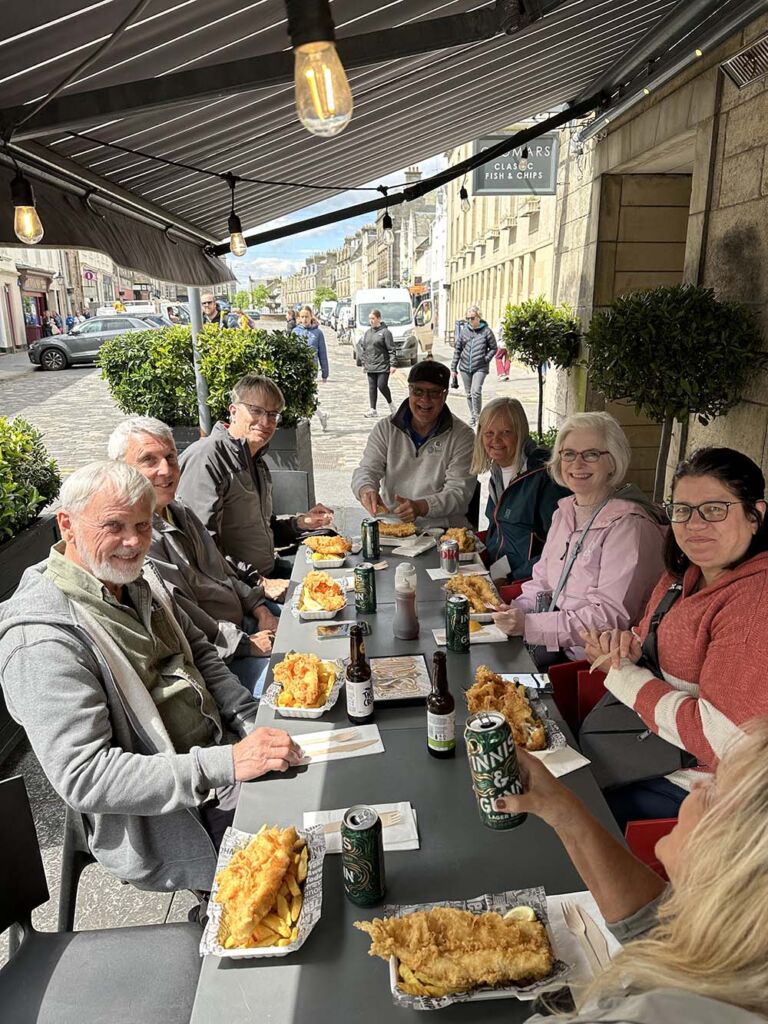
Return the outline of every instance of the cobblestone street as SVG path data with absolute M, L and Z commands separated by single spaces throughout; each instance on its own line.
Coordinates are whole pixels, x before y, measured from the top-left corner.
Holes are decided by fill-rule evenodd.
M 96 458 L 105 457 L 107 436 L 122 417 L 97 369 L 91 368 L 45 373 L 30 365 L 25 354 L 0 357 L 0 415 L 21 415 L 42 430 L 49 451 L 64 475 Z M 351 473 L 358 461 L 374 421 L 363 417 L 368 408 L 367 381 L 362 370 L 353 363 L 350 346 L 339 346 L 332 331 L 327 332 L 331 373 L 328 384 L 321 387 L 322 406 L 330 415 L 327 432 L 321 432 L 317 419 L 313 420 L 313 451 L 317 499 L 335 507 L 354 503 L 349 484 Z M 87 868 L 80 884 L 76 928 L 90 928 L 184 920 L 194 901 L 190 893 L 143 893 L 112 878 L 96 864 Z M 23 773 L 33 807 L 52 899 L 34 914 L 35 925 L 43 929 L 55 929 L 63 826 L 63 807 L 26 744 L 22 744 L 0 768 L 0 779 Z M 499 382 L 492 367 L 484 392 L 485 401 L 504 393 L 521 399 L 531 420 L 536 418 L 536 377 L 520 366 L 513 366 L 510 382 Z M 406 397 L 407 367 L 394 374 L 391 384 L 396 405 Z M 465 419 L 467 407 L 462 390 L 449 392 L 450 409 Z M 445 364 L 450 361 L 451 349 L 436 345 L 434 356 Z M 0 939 L 0 965 L 7 958 L 7 934 Z

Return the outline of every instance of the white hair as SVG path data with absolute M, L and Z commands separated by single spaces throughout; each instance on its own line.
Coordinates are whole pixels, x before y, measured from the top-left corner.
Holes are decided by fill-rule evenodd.
M 466 310 L 466 316 L 469 316 L 471 314 L 475 314 L 479 317 L 483 317 L 479 306 L 475 305 L 469 305 Z
M 561 467 L 560 450 L 564 445 L 567 435 L 574 430 L 595 430 L 603 436 L 605 449 L 609 452 L 615 467 L 610 478 L 611 487 L 617 488 L 622 484 L 629 467 L 631 456 L 631 449 L 623 429 L 615 418 L 605 411 L 575 413 L 567 417 L 559 429 L 548 465 L 551 476 L 561 486 L 567 486 L 560 471 Z
M 129 417 L 120 423 L 113 431 L 108 440 L 107 451 L 108 458 L 112 460 L 124 459 L 131 436 L 146 435 L 171 443 L 175 445 L 173 434 L 169 426 L 157 418 L 146 416 L 135 415 Z
M 103 491 L 111 491 L 117 499 L 130 507 L 146 499 L 150 501 L 152 512 L 155 508 L 156 500 L 154 487 L 140 472 L 125 462 L 112 460 L 103 460 L 90 463 L 74 472 L 66 478 L 61 488 L 59 499 L 62 509 L 72 516 L 82 513 L 96 494 Z

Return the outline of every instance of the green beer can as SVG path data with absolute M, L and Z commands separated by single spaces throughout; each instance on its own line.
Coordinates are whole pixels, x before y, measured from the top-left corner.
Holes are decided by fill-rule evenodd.
M 469 600 L 464 594 L 454 594 L 449 596 L 446 602 L 446 645 L 448 650 L 468 653 L 470 644 L 470 623 Z
M 377 607 L 376 592 L 375 571 L 372 564 L 368 562 L 364 562 L 354 567 L 355 606 L 357 611 L 366 614 L 376 612 Z
M 386 894 L 382 826 L 380 818 L 374 808 L 357 804 L 346 811 L 340 828 L 342 849 L 341 858 L 345 896 L 352 902 L 361 906 L 371 906 L 381 901 Z
M 503 715 L 495 712 L 483 711 L 468 717 L 464 734 L 473 786 L 476 794 L 480 816 L 484 826 L 494 830 L 505 830 L 520 826 L 525 820 L 528 814 L 512 814 L 496 811 L 493 806 L 493 801 L 500 796 L 518 794 L 524 791 L 521 779 L 512 732 Z
M 361 522 L 361 532 L 362 554 L 363 558 L 367 560 L 377 560 L 380 556 L 380 542 L 379 523 L 377 519 L 373 518 L 367 518 Z

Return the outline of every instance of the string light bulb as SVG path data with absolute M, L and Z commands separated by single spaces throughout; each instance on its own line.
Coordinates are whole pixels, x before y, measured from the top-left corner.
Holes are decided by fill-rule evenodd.
M 241 257 L 246 254 L 248 246 L 243 234 L 241 222 L 239 217 L 235 209 L 235 191 L 237 179 L 231 172 L 225 176 L 231 191 L 231 208 L 228 220 L 228 229 L 230 237 L 230 252 L 237 257 Z
M 694 52 L 695 57 L 700 59 L 703 55 L 703 50 L 700 48 L 696 48 Z
M 385 212 L 382 221 L 381 239 L 384 244 L 389 247 L 393 246 L 395 241 L 395 237 L 393 229 L 393 221 L 387 209 Z
M 335 31 L 328 0 L 285 0 L 288 19 L 288 29 L 295 55 L 294 79 L 296 108 L 299 118 L 306 129 L 316 135 L 328 137 L 339 134 L 350 121 L 353 110 L 353 98 L 347 77 L 335 46 Z
M 459 191 L 460 205 L 463 213 L 469 213 L 471 209 L 471 204 L 466 187 L 462 185 Z
M 518 159 L 518 170 L 524 171 L 528 169 L 529 165 L 529 151 L 526 144 L 522 149 L 520 155 Z
M 19 240 L 26 245 L 34 245 L 40 242 L 44 234 L 44 228 L 36 209 L 33 189 L 31 184 L 18 169 L 16 174 L 11 183 L 11 194 L 14 211 L 14 233 Z

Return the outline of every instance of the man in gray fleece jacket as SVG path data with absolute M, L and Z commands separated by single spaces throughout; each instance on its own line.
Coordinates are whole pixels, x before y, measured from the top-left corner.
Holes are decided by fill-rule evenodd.
M 49 560 L 27 570 L 14 596 L 0 607 L 0 678 L 9 712 L 24 728 L 47 777 L 65 803 L 87 816 L 90 848 L 98 861 L 116 877 L 148 890 L 210 889 L 216 862 L 216 842 L 230 814 L 217 805 L 217 798 L 232 799 L 237 783 L 297 764 L 302 754 L 283 730 L 254 728 L 257 704 L 222 662 L 213 647 L 169 595 L 156 573 L 143 563 L 150 541 L 155 496 L 152 486 L 137 470 L 120 462 L 92 463 L 69 476 L 62 489 L 58 519 L 63 541 L 53 547 Z

